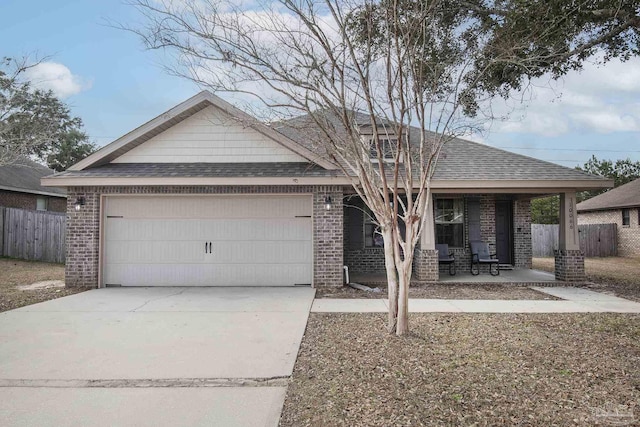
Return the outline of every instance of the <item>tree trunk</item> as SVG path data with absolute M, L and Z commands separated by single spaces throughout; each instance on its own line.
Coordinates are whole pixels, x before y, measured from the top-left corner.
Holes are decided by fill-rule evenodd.
M 409 332 L 408 317 L 408 299 L 409 287 L 411 275 L 412 261 L 411 259 L 406 259 L 398 266 L 399 297 L 398 295 L 397 320 L 396 335 L 403 336 Z
M 397 325 L 398 301 L 398 276 L 395 261 L 394 249 L 392 242 L 392 231 L 384 226 L 382 231 L 384 244 L 385 263 L 388 286 L 388 303 L 389 307 L 388 312 L 388 332 L 392 333 L 396 332 Z

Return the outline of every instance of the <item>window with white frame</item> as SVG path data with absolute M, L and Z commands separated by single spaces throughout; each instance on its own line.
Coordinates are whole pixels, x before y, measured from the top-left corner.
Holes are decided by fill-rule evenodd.
M 379 137 L 380 146 L 382 151 L 382 157 L 384 161 L 394 160 L 394 154 L 397 147 L 398 142 L 397 138 Z M 372 137 L 370 141 L 369 155 L 372 160 L 377 160 L 378 156 L 377 146 L 373 137 Z
M 47 198 L 45 197 L 37 197 L 36 202 L 36 210 L 41 211 L 46 211 L 47 209 Z
M 629 227 L 630 225 L 630 209 L 622 209 L 622 225 L 625 227 Z
M 451 247 L 456 248 L 460 248 L 464 247 L 464 198 L 443 198 L 435 200 L 435 207 L 436 243 L 441 244 L 447 244 Z

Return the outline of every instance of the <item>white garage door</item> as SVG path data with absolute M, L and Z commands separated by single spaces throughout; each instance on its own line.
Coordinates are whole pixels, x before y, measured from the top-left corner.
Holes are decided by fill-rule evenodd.
M 107 197 L 104 210 L 103 281 L 104 285 L 139 286 L 285 286 L 311 284 L 312 270 L 312 202 L 310 196 L 231 196 L 165 196 Z

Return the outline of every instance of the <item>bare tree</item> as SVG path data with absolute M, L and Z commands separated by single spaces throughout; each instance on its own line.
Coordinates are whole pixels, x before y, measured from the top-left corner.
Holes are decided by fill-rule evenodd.
M 431 200 L 430 182 L 443 146 L 453 138 L 478 130 L 476 116 L 489 107 L 486 101 L 496 94 L 505 94 L 552 63 L 549 51 L 527 53 L 533 36 L 518 37 L 495 30 L 509 24 L 508 16 L 477 1 L 471 5 L 449 0 L 418 1 L 406 0 L 367 1 L 303 0 L 266 1 L 244 5 L 224 0 L 134 0 L 132 4 L 145 16 L 145 27 L 126 28 L 140 35 L 149 49 L 164 49 L 173 54 L 176 62 L 166 65 L 169 71 L 217 92 L 232 92 L 237 99 L 248 94 L 281 118 L 297 118 L 277 122 L 282 132 L 297 130 L 353 180 L 353 189 L 369 208 L 383 235 L 389 298 L 388 331 L 401 335 L 408 333 L 408 291 L 412 273 L 413 257 Z M 499 75 L 515 68 L 520 74 L 502 85 Z M 565 61 L 573 55 L 558 51 L 553 54 L 557 61 Z M 560 29 L 538 29 L 550 37 Z

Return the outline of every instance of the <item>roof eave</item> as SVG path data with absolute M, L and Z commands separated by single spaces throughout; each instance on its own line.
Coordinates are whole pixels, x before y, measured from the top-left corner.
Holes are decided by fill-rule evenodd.
M 352 185 L 352 179 L 342 176 L 312 177 L 88 177 L 84 176 L 80 177 L 67 176 L 65 177 L 51 177 L 42 179 L 42 185 L 51 187 L 122 186 L 237 186 L 262 185 Z
M 23 188 L 14 187 L 6 186 L 0 186 L 0 190 L 32 194 L 48 196 L 55 197 L 65 198 L 68 196 L 65 194 L 57 193 L 40 190 L 27 189 Z
M 593 207 L 583 208 L 577 207 L 578 213 L 583 213 L 601 211 L 603 211 L 625 209 L 640 208 L 640 202 L 626 204 L 620 205 L 616 205 L 601 207 Z
M 343 176 L 317 177 L 302 177 L 298 176 L 284 177 L 151 177 L 147 176 L 133 177 L 110 177 L 66 176 L 54 175 L 40 179 L 42 185 L 54 187 L 85 186 L 155 185 L 321 185 L 325 184 L 342 185 L 350 185 L 355 182 L 356 178 Z M 522 193 L 555 193 L 586 190 L 600 188 L 608 188 L 609 180 L 461 180 L 432 180 L 431 189 L 435 192 L 456 192 L 479 193 L 501 192 Z

